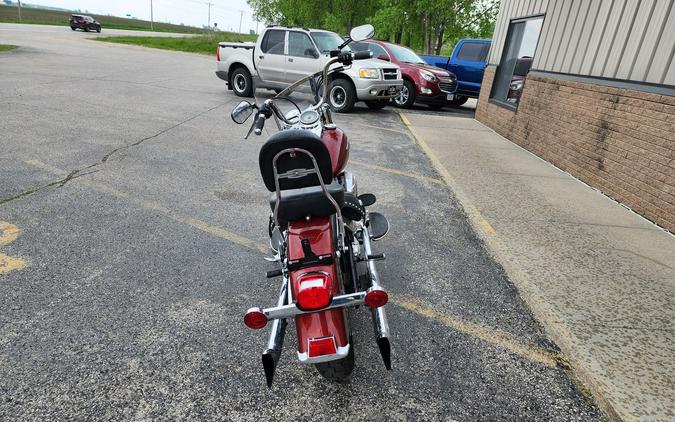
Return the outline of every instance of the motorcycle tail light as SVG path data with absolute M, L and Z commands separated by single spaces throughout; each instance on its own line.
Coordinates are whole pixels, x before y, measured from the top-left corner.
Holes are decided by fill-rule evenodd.
M 330 279 L 328 275 L 319 273 L 305 274 L 298 280 L 297 307 L 304 311 L 318 310 L 329 306 L 332 300 L 332 292 L 330 288 Z
M 219 61 L 220 61 L 220 46 L 218 46 L 217 51 L 216 60 Z
M 377 308 L 385 305 L 388 301 L 388 295 L 386 291 L 382 289 L 378 288 L 371 288 L 366 294 L 364 301 L 366 305 L 370 308 Z
M 309 357 L 314 357 L 328 355 L 336 354 L 337 350 L 335 342 L 334 337 L 323 337 L 325 338 L 313 339 L 309 340 L 308 353 Z
M 266 315 L 262 311 L 260 308 L 250 308 L 246 313 L 244 318 L 244 322 L 246 326 L 252 329 L 260 329 L 266 326 L 268 319 Z

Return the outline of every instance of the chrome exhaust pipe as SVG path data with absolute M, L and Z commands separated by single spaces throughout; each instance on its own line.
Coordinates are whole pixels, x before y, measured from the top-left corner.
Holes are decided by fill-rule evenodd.
M 389 338 L 389 331 L 388 324 L 384 307 L 380 307 L 375 309 L 371 309 L 373 319 L 373 323 L 376 339 L 376 341 L 386 369 L 391 371 L 391 350 Z
M 276 319 L 272 321 L 271 331 L 268 342 L 267 348 L 262 354 L 262 362 L 266 378 L 268 388 L 271 388 L 276 367 L 280 358 L 287 324 L 286 319 Z M 279 295 L 277 306 L 282 306 L 286 304 L 288 295 L 288 278 L 284 274 L 283 283 Z
M 383 306 L 371 310 L 375 337 L 381 355 L 385 366 L 387 370 L 391 370 L 391 350 L 389 338 L 389 328 L 384 307 Z M 367 259 L 367 265 L 372 288 L 381 288 L 379 281 L 379 276 L 373 259 Z M 365 257 L 372 256 L 372 251 L 370 241 L 370 235 L 367 228 L 364 225 L 362 232 L 364 251 Z

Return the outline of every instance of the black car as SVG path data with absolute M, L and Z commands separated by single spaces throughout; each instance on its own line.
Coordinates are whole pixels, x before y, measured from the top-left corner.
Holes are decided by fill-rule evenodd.
M 72 30 L 81 29 L 87 32 L 90 30 L 94 30 L 100 33 L 101 31 L 101 25 L 96 20 L 89 16 L 81 15 L 71 15 L 69 22 L 70 26 Z

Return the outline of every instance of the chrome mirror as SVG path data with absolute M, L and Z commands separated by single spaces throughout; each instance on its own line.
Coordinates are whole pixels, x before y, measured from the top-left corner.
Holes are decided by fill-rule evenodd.
M 371 39 L 374 35 L 374 28 L 371 24 L 367 24 L 353 28 L 350 32 L 350 36 L 351 40 L 357 42 L 366 40 Z
M 243 124 L 251 115 L 257 107 L 253 104 L 252 104 L 247 101 L 242 101 L 233 109 L 231 113 L 231 117 L 234 122 L 238 124 Z

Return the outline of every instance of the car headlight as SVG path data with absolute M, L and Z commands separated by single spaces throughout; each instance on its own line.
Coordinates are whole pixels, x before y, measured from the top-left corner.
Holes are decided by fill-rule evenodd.
M 371 79 L 379 79 L 379 71 L 378 69 L 370 68 L 364 68 L 359 70 L 359 74 L 360 78 Z
M 430 82 L 434 82 L 436 79 L 435 75 L 432 73 L 424 70 L 420 70 L 420 73 L 423 79 Z
M 510 87 L 511 90 L 521 90 L 523 87 L 523 81 L 513 81 L 515 82 L 511 82 Z

